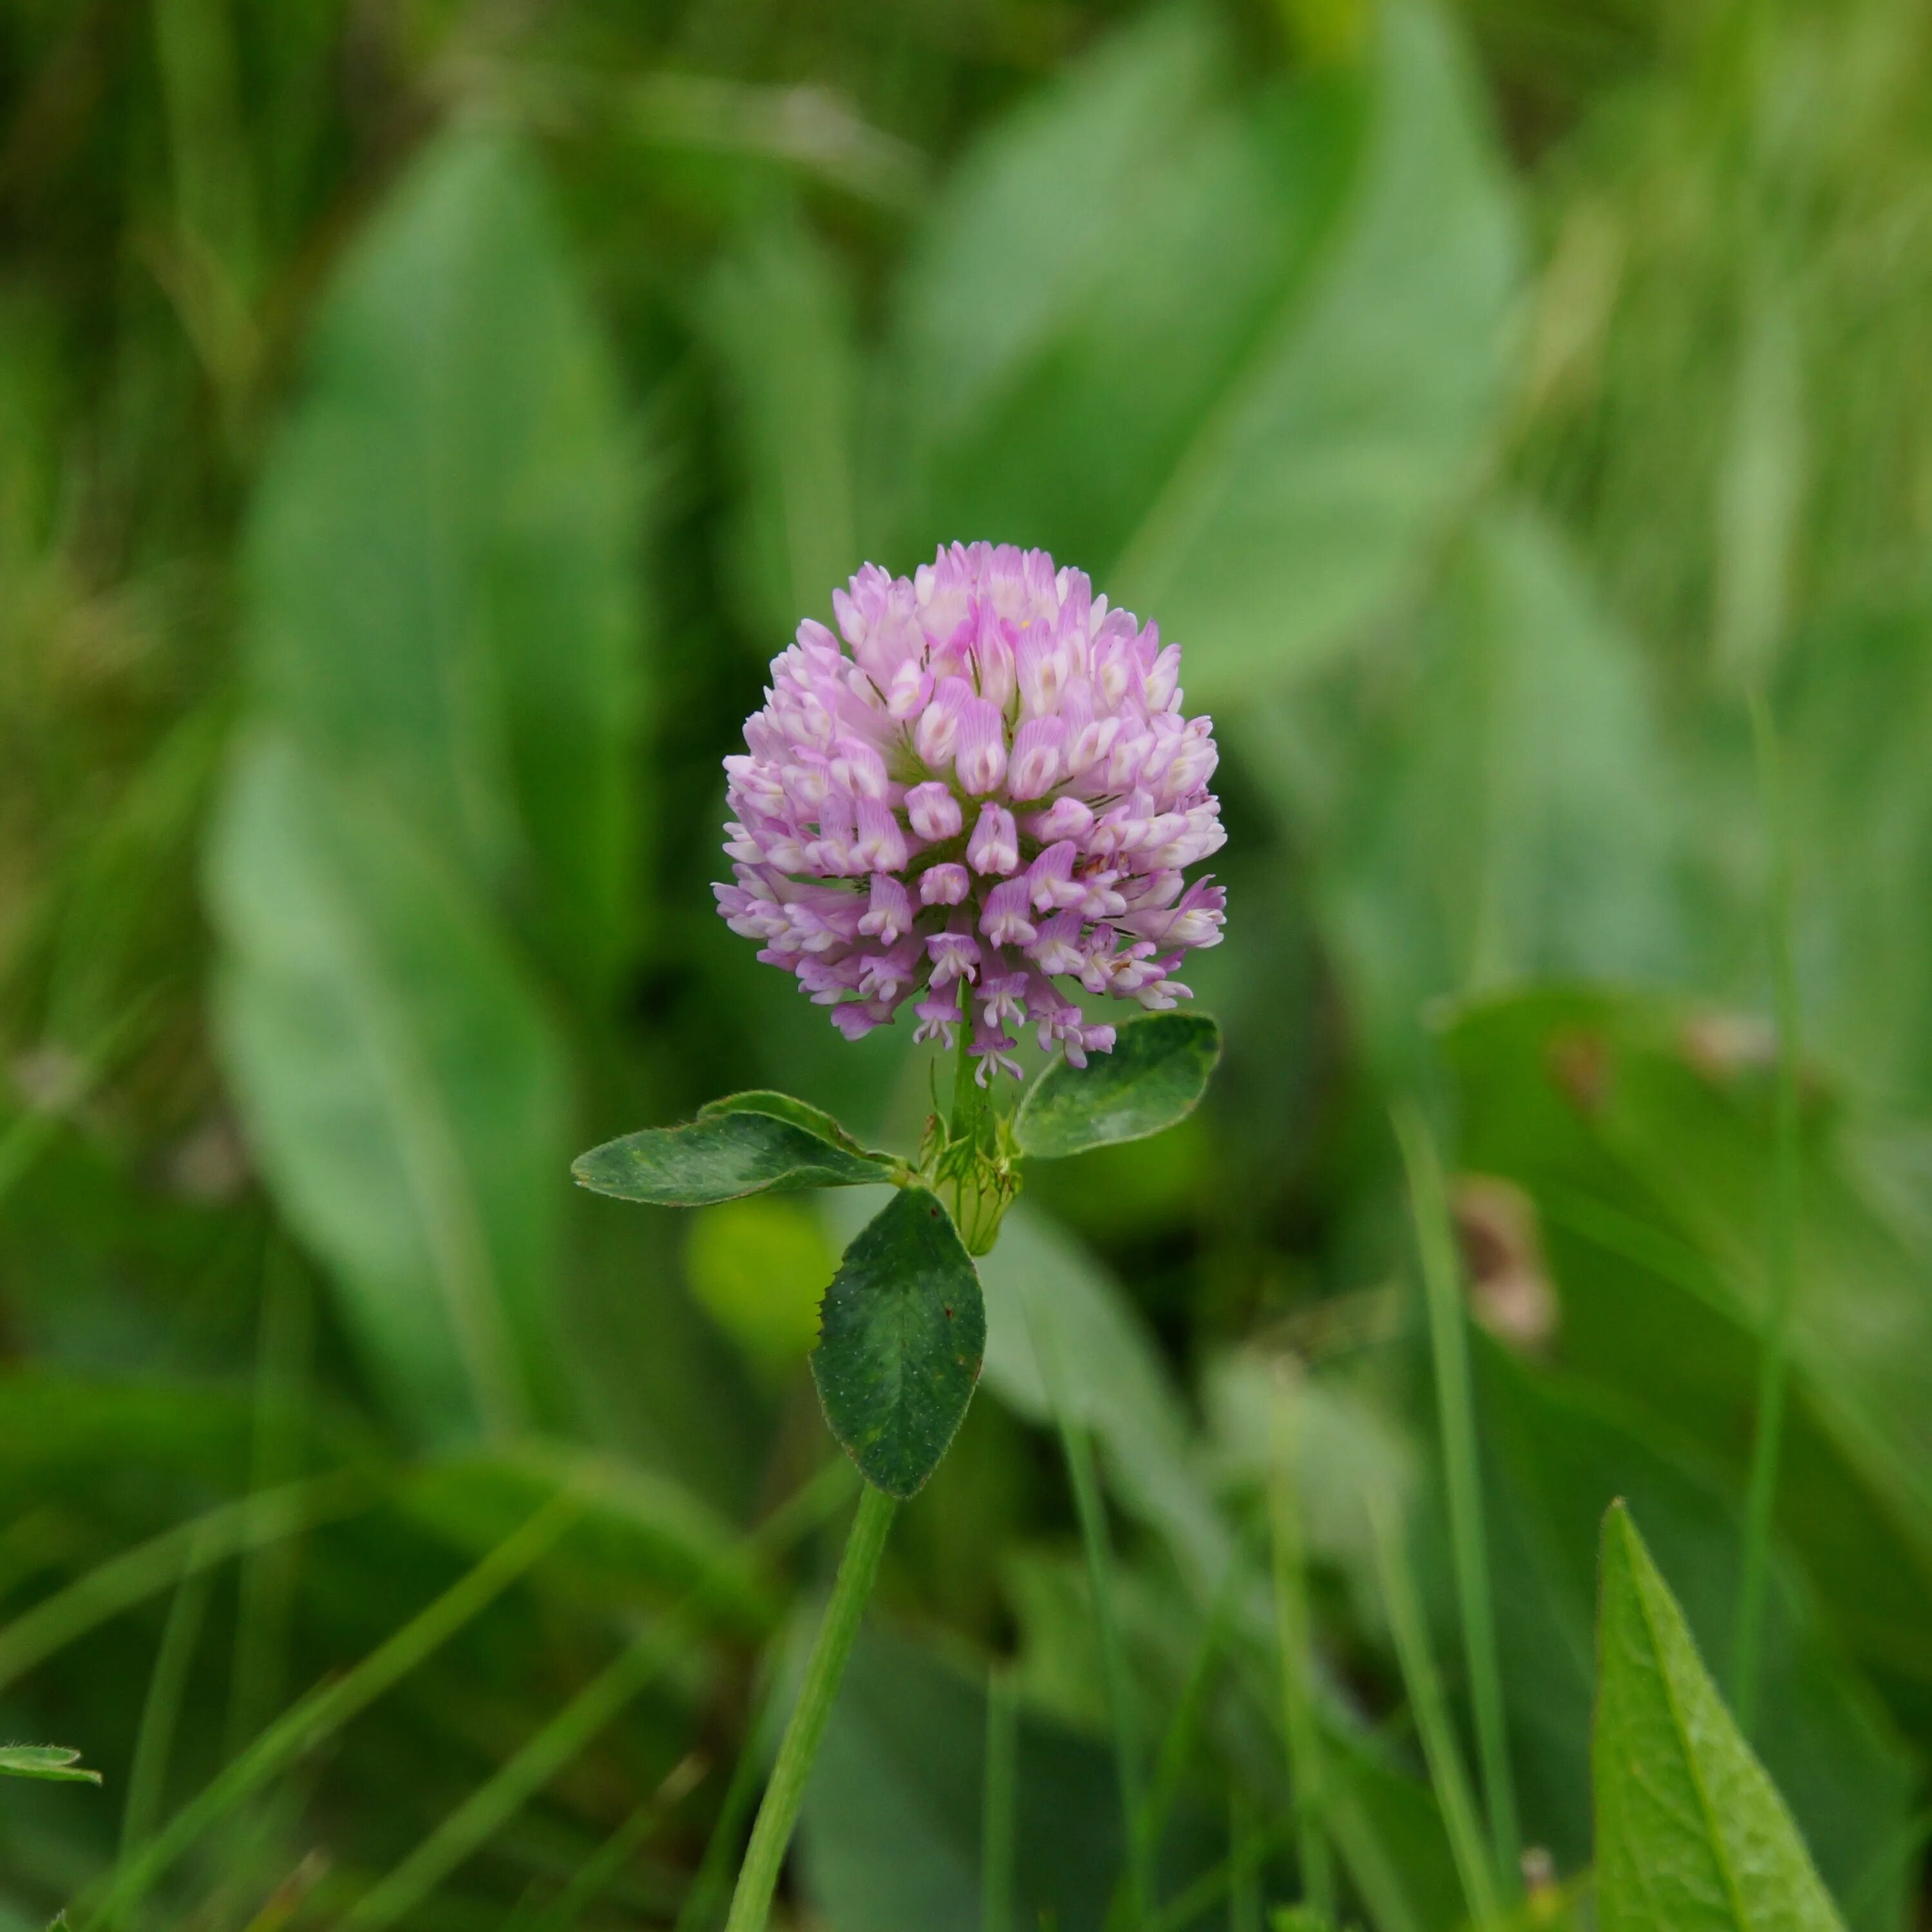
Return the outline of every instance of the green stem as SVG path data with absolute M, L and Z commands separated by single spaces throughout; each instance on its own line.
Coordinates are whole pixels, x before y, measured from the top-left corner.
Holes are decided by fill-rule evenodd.
M 1288 1384 L 1285 1382 L 1274 1404 L 1270 1497 L 1273 1570 L 1285 1741 L 1289 1764 L 1300 1878 L 1304 1901 L 1326 1924 L 1335 1922 L 1335 1886 L 1328 1832 L 1326 1766 L 1314 1696 L 1311 1630 L 1302 1534 L 1294 1463 L 1294 1439 Z
M 1478 1928 L 1494 1923 L 1498 1915 L 1495 1880 L 1482 1840 L 1473 1797 L 1431 1654 L 1414 1583 L 1401 1544 L 1402 1532 L 1393 1509 L 1382 1498 L 1372 1500 L 1371 1510 L 1384 1600 L 1406 1690 L 1470 1917 Z
M 864 1486 L 827 1608 L 814 1644 L 798 1698 L 785 1728 L 771 1778 L 766 1786 L 734 1894 L 725 1932 L 764 1932 L 781 1870 L 804 1797 L 808 1777 L 860 1625 L 897 1504 L 892 1498 L 868 1484 Z
M 1440 1166 L 1426 1124 L 1412 1102 L 1402 1101 L 1394 1109 L 1394 1124 L 1407 1172 L 1430 1322 L 1456 1585 L 1483 1788 L 1496 1865 L 1505 1898 L 1513 1901 L 1519 1889 L 1520 1839 L 1496 1648 L 1492 1599 L 1480 1494 L 1466 1315 Z
M 1754 686 L 1749 702 L 1762 804 L 1770 837 L 1772 868 L 1771 917 L 1774 1009 L 1778 1039 L 1774 1096 L 1772 1201 L 1769 1232 L 1768 1305 L 1760 1356 L 1755 1426 L 1747 1500 L 1742 1565 L 1732 1647 L 1732 1703 L 1740 1727 L 1748 1735 L 1753 1729 L 1758 1689 L 1762 1625 L 1788 1381 L 1790 1329 L 1796 1288 L 1799 1158 L 1798 1019 L 1792 940 L 1793 882 L 1790 826 L 1784 808 L 1774 722 L 1762 688 Z

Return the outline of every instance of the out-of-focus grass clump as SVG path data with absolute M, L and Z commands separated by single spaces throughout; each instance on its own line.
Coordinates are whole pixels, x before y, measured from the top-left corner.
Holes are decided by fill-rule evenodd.
M 1052 548 L 1186 653 L 1190 708 L 1212 711 L 1230 838 L 1226 944 L 1200 961 L 1228 1051 L 1203 1113 L 1165 1138 L 1042 1171 L 986 1268 L 987 1388 L 931 1486 L 904 1516 L 808 1800 L 784 1909 L 838 1932 L 1122 1924 L 1121 1873 L 1152 1874 L 1141 1931 L 1232 1924 L 1304 1895 L 1310 1877 L 1283 1742 L 1270 1499 L 1294 1504 L 1312 1664 L 1289 1702 L 1324 1767 L 1336 1898 L 1376 1932 L 1449 1932 L 1483 1904 L 1454 1770 L 1477 1732 L 1464 1681 L 1420 1282 L 1391 1106 L 1426 1117 L 1444 1150 L 1470 1333 L 1508 1757 L 1540 1923 L 1564 1922 L 1600 1847 L 1606 1924 L 1647 1840 L 1641 1792 L 1605 1798 L 1622 1740 L 1728 1679 L 1761 1348 L 1785 1252 L 1793 1285 L 1789 1407 L 1751 1737 L 1846 1924 L 1900 1932 L 1922 1911 L 1922 1754 L 1932 1744 L 1932 35 L 1909 0 L 976 0 L 970 5 L 0 0 L 0 1737 L 59 1740 L 106 1780 L 0 1779 L 0 1928 L 714 1928 L 852 1489 L 814 1402 L 812 1306 L 863 1204 L 614 1209 L 572 1190 L 577 1149 L 736 1088 L 780 1086 L 904 1150 L 916 1144 L 932 1070 L 906 1026 L 849 1046 L 711 910 L 720 759 L 766 666 L 862 560 L 905 569 L 940 540 L 987 537 Z M 1109 1696 L 1055 1409 L 1091 1444 L 1111 1510 L 1125 1707 Z M 1780 1196 L 1772 976 L 1779 814 L 1792 882 L 1789 940 L 1804 1058 Z M 1741 1747 L 1720 1724 L 1669 1760 L 1710 1752 L 1750 1831 L 1780 1832 Z M 1593 1839 L 1598 1522 L 1607 1644 Z M 1138 1860 L 1123 1843 L 1113 1753 L 1138 1771 Z M 1754 774 L 1754 695 L 1774 722 L 1768 799 Z

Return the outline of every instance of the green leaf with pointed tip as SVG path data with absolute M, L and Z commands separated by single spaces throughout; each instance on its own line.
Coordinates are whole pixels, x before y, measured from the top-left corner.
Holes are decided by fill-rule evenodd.
M 620 1198 L 665 1206 L 702 1206 L 761 1192 L 880 1183 L 893 1178 L 891 1156 L 866 1154 L 828 1116 L 782 1095 L 736 1096 L 708 1108 L 694 1121 L 675 1127 L 642 1130 L 602 1144 L 578 1157 L 572 1172 L 580 1186 Z M 784 1113 L 738 1105 L 752 1099 L 784 1106 Z
M 86 1782 L 98 1785 L 103 1781 L 100 1772 L 78 1767 L 79 1751 L 56 1746 L 0 1745 L 0 1774 L 55 1781 Z
M 854 1154 L 890 1165 L 895 1157 L 887 1154 L 865 1148 L 831 1114 L 790 1096 L 769 1090 L 755 1090 L 721 1097 L 706 1103 L 698 1110 L 700 1120 L 730 1114 L 747 1113 L 763 1114 L 786 1120 Z
M 1599 1932 L 1844 1932 L 1840 1922 L 1784 1802 L 1723 1704 L 1700 1660 L 1682 1612 L 1637 1534 L 1628 1509 L 1619 1502 L 1606 1512 L 1602 1538 L 1598 1699 L 1592 1750 L 1596 1818 L 1597 1906 Z
M 1112 1053 L 1092 1056 L 1084 1070 L 1061 1061 L 1049 1067 L 1025 1096 L 1016 1114 L 1013 1129 L 1022 1153 L 1034 1158 L 1060 1159 L 1102 1145 L 1143 1138 L 1171 1126 L 1191 1112 L 1200 1100 L 1221 1054 L 1219 1025 L 1206 1015 L 1178 1011 L 1148 1016 L 1120 1028 Z
M 824 1298 L 821 1340 L 812 1364 L 829 1426 L 868 1480 L 902 1501 L 917 1492 L 940 1461 L 963 1418 L 980 1375 L 986 1340 L 985 1310 L 977 1275 L 958 1233 L 938 1198 L 922 1186 L 904 1188 L 853 1240 Z

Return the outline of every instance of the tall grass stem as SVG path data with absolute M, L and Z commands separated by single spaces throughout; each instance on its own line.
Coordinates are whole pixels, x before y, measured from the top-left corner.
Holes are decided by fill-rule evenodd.
M 79 1923 L 98 1932 L 125 1923 L 157 1881 L 202 1838 L 292 1765 L 321 1746 L 481 1612 L 545 1554 L 581 1511 L 580 1499 L 566 1490 L 538 1510 L 454 1585 L 351 1670 L 298 1700 L 130 1857 L 117 1863 L 94 1910 L 81 1916 Z
M 704 1761 L 692 1755 L 680 1760 L 657 1788 L 578 1869 L 554 1901 L 532 1917 L 520 1917 L 505 1932 L 572 1932 L 581 1918 L 616 1882 L 626 1866 L 663 1821 L 665 1816 L 702 1780 Z
M 1293 1406 L 1294 1369 L 1285 1364 L 1272 1406 L 1270 1503 L 1274 1587 L 1285 1744 L 1289 1762 L 1299 1865 L 1304 1900 L 1323 1921 L 1333 1923 L 1335 1914 L 1335 1884 L 1328 1832 L 1327 1765 L 1315 1699 L 1312 1632 L 1298 1491 L 1296 1418 Z
M 1474 1798 L 1432 1656 L 1417 1590 L 1402 1544 L 1402 1527 L 1390 1502 L 1378 1497 L 1370 1504 L 1382 1594 L 1408 1696 L 1470 1917 L 1478 1927 L 1493 1924 L 1499 1916 L 1496 1880 L 1484 1840 Z
M 1748 698 L 1761 803 L 1771 848 L 1770 932 L 1777 1048 L 1774 1096 L 1773 1158 L 1767 1261 L 1768 1297 L 1760 1352 L 1754 1430 L 1748 1488 L 1742 1565 L 1732 1650 L 1731 1699 L 1739 1726 L 1748 1736 L 1754 1730 L 1758 1695 L 1763 1622 L 1789 1377 L 1790 1334 L 1797 1275 L 1797 1232 L 1800 1180 L 1799 1026 L 1793 943 L 1794 889 L 1792 841 L 1774 718 L 1762 685 L 1753 684 Z
M 0 1630 L 0 1692 L 70 1642 L 199 1570 L 244 1549 L 290 1535 L 352 1513 L 368 1503 L 370 1492 L 362 1478 L 344 1471 L 224 1504 L 113 1557 L 35 1605 Z
M 1513 1901 L 1520 1890 L 1520 1837 L 1496 1645 L 1492 1595 L 1481 1494 L 1466 1312 L 1458 1262 L 1440 1165 L 1429 1127 L 1416 1105 L 1404 1100 L 1394 1109 L 1394 1124 L 1406 1170 L 1430 1330 L 1456 1587 L 1484 1802 L 1497 1874 L 1504 1898 Z
M 1144 1810 L 1142 1770 L 1131 1683 L 1118 1614 L 1117 1586 L 1106 1515 L 1089 1436 L 1056 1392 L 1054 1402 L 1082 1535 L 1100 1660 L 1114 1728 L 1116 1772 L 1127 1854 L 1126 1877 L 1128 1926 L 1142 1928 L 1156 1900 L 1154 1860 L 1141 1825 Z
M 776 1762 L 764 1795 L 733 1897 L 725 1932 L 764 1932 L 777 1883 L 803 1798 L 810 1772 L 863 1616 L 897 1504 L 890 1496 L 868 1483 L 863 1488 L 828 1605 L 813 1646 L 799 1695 L 781 1740 Z
M 176 1588 L 150 1676 L 129 1771 L 121 1837 L 121 1852 L 124 1856 L 152 1833 L 161 1814 L 174 1741 L 214 1580 L 214 1570 L 205 1562 L 194 1561 Z
M 815 1526 L 847 1492 L 842 1468 L 833 1465 L 747 1538 L 736 1558 L 720 1564 L 681 1598 L 662 1619 L 642 1631 L 432 1832 L 404 1860 L 362 1897 L 342 1920 L 343 1932 L 382 1932 L 423 1908 L 436 1888 L 580 1754 L 655 1678 L 696 1648 L 718 1610 L 740 1588 L 748 1567 Z
M 696 1874 L 680 1905 L 672 1932 L 710 1932 L 722 1918 L 736 1846 L 740 1844 L 758 1797 L 774 1716 L 770 1687 L 766 1685 L 758 1698 L 747 1724 L 731 1775 Z

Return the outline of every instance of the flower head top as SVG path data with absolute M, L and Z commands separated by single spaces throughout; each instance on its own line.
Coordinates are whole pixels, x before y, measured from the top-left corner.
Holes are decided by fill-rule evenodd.
M 1014 1026 L 1034 1024 L 1042 1048 L 1058 1040 L 1074 1064 L 1114 1045 L 1114 1027 L 1091 1024 L 1058 982 L 1161 1010 L 1190 993 L 1171 976 L 1186 950 L 1219 942 L 1226 894 L 1204 878 L 1188 884 L 1183 870 L 1217 850 L 1226 838 L 1209 782 L 1219 758 L 1208 718 L 1182 715 L 1179 650 L 1043 552 L 982 544 L 948 548 L 908 579 L 866 565 L 833 599 L 840 638 L 811 620 L 775 662 L 764 706 L 746 722 L 747 754 L 726 758 L 734 884 L 713 888 L 732 929 L 763 942 L 759 958 L 791 970 L 848 1037 L 859 1037 L 914 998 L 920 1038 L 944 1037 L 969 1014 L 981 1082 L 996 1066 L 1016 1074 Z

